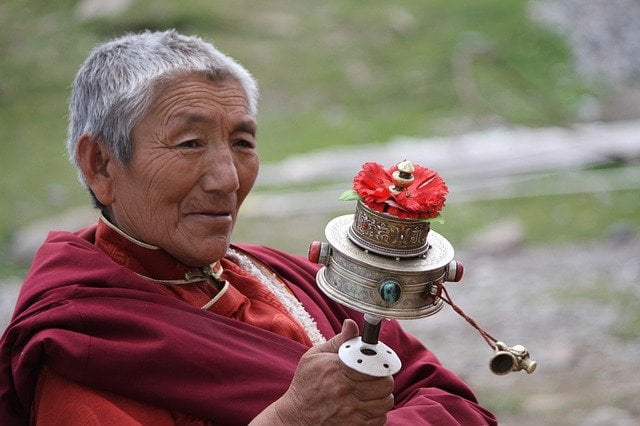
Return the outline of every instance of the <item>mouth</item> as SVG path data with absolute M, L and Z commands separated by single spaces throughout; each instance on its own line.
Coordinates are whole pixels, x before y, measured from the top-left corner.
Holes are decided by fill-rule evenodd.
M 192 212 L 186 215 L 197 219 L 206 220 L 229 221 L 233 220 L 233 214 L 229 211 L 211 211 L 206 210 L 202 211 L 198 211 Z
M 228 217 L 232 217 L 232 216 L 231 212 L 223 212 L 203 211 L 200 211 L 191 213 L 189 214 L 193 215 L 198 215 L 212 217 L 223 217 L 221 218 Z

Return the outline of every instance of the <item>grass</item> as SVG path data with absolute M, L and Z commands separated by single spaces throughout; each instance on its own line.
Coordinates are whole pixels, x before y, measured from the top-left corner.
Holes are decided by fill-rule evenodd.
M 615 223 L 628 223 L 636 229 L 640 229 L 640 190 L 625 190 L 603 194 L 581 194 L 514 198 L 501 200 L 474 202 L 450 207 L 446 209 L 446 224 L 440 225 L 451 237 L 452 241 L 462 243 L 472 230 L 481 228 L 506 218 L 516 218 L 522 222 L 528 244 L 542 244 L 566 241 L 583 241 L 596 240 L 605 237 Z
M 195 33 L 215 42 L 220 49 L 230 53 L 253 72 L 261 84 L 262 97 L 259 134 L 261 160 L 270 162 L 291 155 L 331 146 L 383 142 L 400 135 L 421 137 L 459 131 L 470 122 L 481 126 L 488 116 L 504 122 L 532 125 L 560 125 L 574 120 L 583 95 L 598 95 L 597 88 L 585 86 L 574 72 L 568 50 L 561 39 L 527 19 L 525 0 L 430 1 L 426 2 L 372 0 L 366 5 L 345 0 L 325 2 L 275 0 L 270 2 L 185 0 L 180 2 L 165 0 L 135 2 L 129 11 L 114 17 L 79 20 L 75 13 L 76 1 L 41 2 L 34 0 L 8 0 L 0 4 L 0 164 L 2 170 L 0 222 L 0 251 L 4 251 L 14 229 L 30 221 L 62 210 L 66 207 L 89 202 L 67 161 L 64 146 L 66 130 L 66 100 L 74 74 L 92 45 L 128 31 L 174 27 L 185 33 Z M 462 234 L 488 215 L 487 210 L 466 221 L 452 215 L 451 229 Z M 588 227 L 568 227 L 557 234 L 569 239 L 589 236 Z M 556 200 L 530 201 L 543 211 L 556 210 Z M 580 215 L 581 201 L 576 201 L 567 215 Z M 525 214 L 517 200 L 508 206 L 517 214 Z M 460 81 L 474 84 L 471 92 L 460 87 Z M 492 209 L 493 204 L 473 206 L 472 210 Z M 466 67 L 455 66 L 456 58 L 466 59 Z M 626 202 L 613 195 L 614 201 Z

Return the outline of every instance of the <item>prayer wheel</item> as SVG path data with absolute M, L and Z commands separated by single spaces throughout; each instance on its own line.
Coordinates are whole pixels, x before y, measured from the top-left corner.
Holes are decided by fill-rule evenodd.
M 400 360 L 392 349 L 378 340 L 382 319 L 389 318 L 405 320 L 428 317 L 441 310 L 445 301 L 477 329 L 496 352 L 489 369 L 500 375 L 524 369 L 531 374 L 537 364 L 529 358 L 528 350 L 520 345 L 510 348 L 494 339 L 451 302 L 443 286 L 444 282 L 459 282 L 463 276 L 464 268 L 461 262 L 454 260 L 454 249 L 447 239 L 430 228 L 430 220 L 420 217 L 420 212 L 414 215 L 394 214 L 372 208 L 359 197 L 354 213 L 333 218 L 325 227 L 326 242 L 312 241 L 308 255 L 310 261 L 324 265 L 317 273 L 316 280 L 321 291 L 330 298 L 341 304 L 365 314 L 362 336 L 345 342 L 338 351 L 340 358 L 347 366 L 363 373 L 378 377 L 394 374 L 401 369 Z M 366 189 L 377 195 L 386 193 L 390 198 L 382 207 L 398 214 L 397 196 L 414 196 L 437 177 L 440 181 L 446 195 L 446 186 L 435 172 L 420 167 L 421 180 L 417 183 L 412 173 L 416 170 L 410 162 L 404 161 L 374 180 L 380 186 Z M 365 174 L 366 179 L 374 174 L 369 167 Z M 389 177 L 390 185 L 385 186 L 385 176 Z M 442 196 L 440 208 L 445 203 Z
M 441 235 L 431 229 L 428 222 L 416 220 L 404 220 L 373 211 L 358 201 L 355 214 L 340 216 L 330 221 L 325 228 L 326 242 L 312 242 L 309 252 L 310 260 L 325 265 L 317 274 L 317 284 L 327 296 L 340 303 L 358 311 L 393 319 L 416 319 L 433 315 L 442 308 L 443 303 L 439 296 L 441 284 L 445 281 L 460 281 L 463 273 L 463 263 L 453 260 L 454 250 L 451 244 Z
M 339 354 L 344 363 L 361 372 L 374 376 L 385 376 L 399 371 L 401 363 L 394 351 L 383 343 L 377 340 L 382 318 L 407 319 L 417 319 L 436 314 L 444 305 L 440 297 L 441 286 L 444 281 L 459 281 L 463 274 L 463 263 L 453 260 L 454 249 L 447 239 L 430 229 L 430 223 L 422 220 L 407 220 L 374 211 L 358 201 L 355 214 L 340 216 L 330 221 L 325 228 L 326 242 L 312 242 L 309 249 L 309 260 L 325 265 L 315 277 L 322 292 L 335 301 L 365 314 L 365 323 L 362 337 L 350 340 L 340 348 Z

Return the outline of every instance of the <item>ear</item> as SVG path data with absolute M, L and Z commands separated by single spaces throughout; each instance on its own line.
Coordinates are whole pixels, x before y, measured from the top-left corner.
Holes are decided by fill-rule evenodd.
M 114 177 L 111 172 L 112 168 L 110 163 L 115 161 L 112 155 L 100 141 L 96 140 L 88 133 L 83 133 L 79 139 L 76 148 L 76 158 L 85 180 L 87 184 L 96 197 L 103 205 L 108 206 L 115 201 L 114 192 Z

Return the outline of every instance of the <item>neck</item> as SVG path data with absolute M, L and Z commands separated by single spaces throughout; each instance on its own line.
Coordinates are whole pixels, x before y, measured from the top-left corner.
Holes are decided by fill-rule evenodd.
M 219 263 L 215 262 L 203 268 L 192 267 L 181 262 L 159 247 L 141 241 L 129 235 L 102 215 L 98 224 L 95 244 L 120 265 L 132 270 L 140 275 L 155 281 L 160 281 L 168 283 L 183 284 L 192 282 L 201 281 L 207 277 L 215 278 Z

